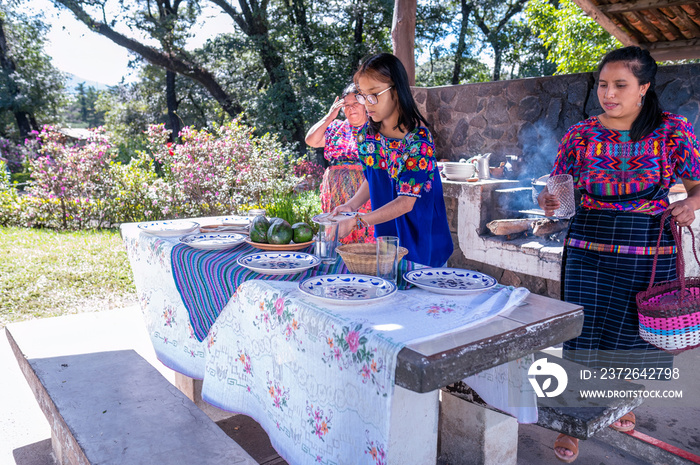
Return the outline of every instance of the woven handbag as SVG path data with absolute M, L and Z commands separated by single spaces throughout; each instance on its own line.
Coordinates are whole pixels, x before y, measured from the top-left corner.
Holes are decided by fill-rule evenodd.
M 654 284 L 659 248 L 665 222 L 671 212 L 667 210 L 663 215 L 661 221 L 661 228 L 657 242 L 650 284 L 646 290 L 638 293 L 636 297 L 639 319 L 639 333 L 641 338 L 653 345 L 668 352 L 675 354 L 700 346 L 700 277 L 686 277 L 681 236 L 682 228 L 672 221 L 671 228 L 677 248 L 676 268 L 678 276 L 675 280 Z M 695 239 L 692 229 L 688 227 L 691 235 L 693 252 L 696 261 L 700 264 L 695 245 Z

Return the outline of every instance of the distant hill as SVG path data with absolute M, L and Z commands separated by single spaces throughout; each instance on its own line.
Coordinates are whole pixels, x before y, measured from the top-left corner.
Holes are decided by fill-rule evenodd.
M 85 79 L 70 73 L 66 73 L 67 77 L 66 88 L 69 93 L 76 93 L 76 88 L 80 83 L 84 83 L 85 87 L 93 87 L 98 90 L 106 90 L 109 86 L 105 84 L 98 82 Z

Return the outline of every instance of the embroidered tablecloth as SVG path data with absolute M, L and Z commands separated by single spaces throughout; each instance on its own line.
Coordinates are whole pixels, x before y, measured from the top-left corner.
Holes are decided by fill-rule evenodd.
M 388 447 L 390 414 L 397 354 L 408 343 L 442 335 L 484 322 L 522 302 L 529 293 L 526 289 L 498 286 L 482 293 L 465 296 L 437 295 L 418 289 L 399 292 L 391 298 L 373 304 L 353 305 L 334 305 L 303 294 L 295 283 L 281 282 L 247 281 L 241 285 L 212 327 L 206 340 L 207 360 L 202 395 L 207 402 L 227 410 L 244 413 L 256 419 L 268 432 L 274 447 L 289 463 L 358 464 L 388 463 L 391 452 Z

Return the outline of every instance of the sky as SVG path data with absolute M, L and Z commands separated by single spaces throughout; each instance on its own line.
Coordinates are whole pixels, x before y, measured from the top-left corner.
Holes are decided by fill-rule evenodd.
M 115 44 L 100 34 L 91 31 L 64 8 L 59 9 L 49 0 L 30 0 L 29 5 L 30 10 L 44 13 L 44 21 L 51 25 L 44 51 L 52 58 L 53 65 L 61 71 L 72 73 L 83 80 L 109 85 L 115 85 L 122 81 L 132 82 L 137 80 L 136 72 L 128 67 L 129 60 L 133 57 L 126 49 Z M 224 15 L 205 10 L 202 15 L 207 18 L 205 22 L 195 25 L 194 36 L 188 43 L 188 48 L 194 48 L 202 45 L 208 37 L 232 28 L 232 20 Z M 133 33 L 120 31 L 131 37 Z

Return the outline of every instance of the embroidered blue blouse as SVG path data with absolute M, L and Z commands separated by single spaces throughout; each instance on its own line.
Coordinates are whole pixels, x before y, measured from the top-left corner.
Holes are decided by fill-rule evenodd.
M 402 139 L 393 139 L 374 132 L 367 122 L 358 133 L 358 151 L 364 174 L 369 186 L 372 209 L 376 210 L 402 195 L 416 197 L 416 201 L 411 211 L 391 221 L 375 225 L 375 236 L 394 235 L 399 237 L 400 245 L 409 249 L 405 259 L 424 265 L 434 267 L 443 266 L 452 253 L 453 245 L 448 225 L 441 181 L 434 155 L 434 145 L 432 137 L 428 129 L 420 127 L 410 132 Z

